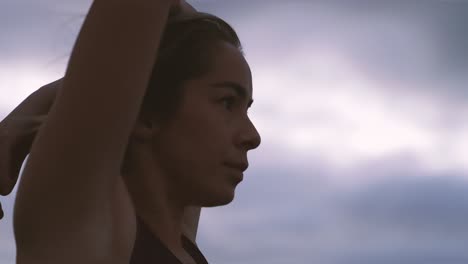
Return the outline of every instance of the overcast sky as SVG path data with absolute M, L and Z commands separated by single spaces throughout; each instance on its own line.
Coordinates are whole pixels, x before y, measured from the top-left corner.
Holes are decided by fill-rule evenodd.
M 468 115 L 468 1 L 444 0 L 383 1 L 243 0 L 232 1 L 212 0 L 193 0 L 192 4 L 200 10 L 218 15 L 230 23 L 238 32 L 253 73 L 255 102 L 250 114 L 262 137 L 262 146 L 248 155 L 251 165 L 236 193 L 236 200 L 228 206 L 203 210 L 200 226 L 198 243 L 210 263 L 237 264 L 315 263 L 326 264 L 382 263 L 419 264 L 468 264 Z M 91 1 L 27 0 L 5 0 L 0 5 L 0 119 L 36 89 L 63 76 L 70 51 Z M 14 194 L 1 200 L 7 216 L 0 224 L 0 264 L 14 263 L 15 254 L 11 223 Z

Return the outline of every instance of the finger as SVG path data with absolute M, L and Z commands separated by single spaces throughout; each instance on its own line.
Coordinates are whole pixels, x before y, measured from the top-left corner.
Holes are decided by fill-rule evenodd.
M 14 169 L 13 171 L 17 172 L 15 173 L 11 173 L 12 169 L 10 168 L 2 168 L 4 167 L 0 168 L 0 173 L 2 173 L 2 175 L 0 178 L 0 195 L 4 196 L 9 195 L 12 191 L 13 190 L 18 178 L 19 170 Z
M 1 202 L 0 204 L 0 219 L 2 219 L 4 215 L 2 208 Z
M 22 165 L 26 157 L 29 152 L 32 137 L 25 136 L 23 137 L 18 137 L 14 139 L 10 138 L 4 138 L 0 137 L 0 195 L 4 196 L 10 194 L 17 182 Z
M 2 144 L 0 150 L 0 195 L 4 196 L 10 193 L 10 189 L 12 189 L 12 185 L 14 185 L 14 183 L 12 183 L 11 174 L 11 154 L 7 145 L 8 144 Z

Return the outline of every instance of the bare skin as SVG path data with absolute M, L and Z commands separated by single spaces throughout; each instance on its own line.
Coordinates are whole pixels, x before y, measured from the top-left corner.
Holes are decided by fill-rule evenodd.
M 19 176 L 19 172 L 27 155 L 29 154 L 32 143 L 40 127 L 46 120 L 51 107 L 62 84 L 64 78 L 61 78 L 40 88 L 29 96 L 0 122 L 0 195 L 5 196 L 11 193 L 15 186 Z M 184 214 L 184 234 L 196 244 L 196 237 L 201 207 L 187 207 Z M 0 219 L 4 216 L 0 209 Z
M 195 263 L 181 245 L 181 235 L 185 234 L 194 242 L 201 206 L 215 206 L 227 204 L 234 198 L 234 191 L 243 172 L 229 167 L 226 163 L 247 163 L 247 152 L 260 144 L 260 136 L 246 114 L 252 95 L 252 81 L 249 67 L 242 55 L 236 48 L 226 43 L 218 43 L 215 70 L 203 77 L 186 83 L 183 103 L 175 119 L 168 124 L 149 124 L 140 120 L 137 115 L 147 79 L 151 71 L 151 59 L 157 50 L 159 35 L 154 33 L 162 30 L 170 8 L 173 4 L 180 10 L 192 10 L 188 4 L 168 1 L 108 2 L 104 1 L 93 4 L 76 44 L 60 91 L 46 121 L 40 128 L 23 175 L 15 206 L 15 235 L 17 239 L 18 263 L 128 263 L 135 238 L 135 215 L 139 216 L 183 264 Z M 138 16 L 115 33 L 123 45 L 107 57 L 117 65 L 122 58 L 115 58 L 118 49 L 139 51 L 124 60 L 133 66 L 109 69 L 109 78 L 104 68 L 98 76 L 87 70 L 95 53 L 102 55 L 107 39 L 97 32 L 109 32 L 109 27 L 116 27 L 111 22 L 98 25 L 100 18 L 119 20 L 122 15 Z M 132 158 L 131 170 L 121 176 L 119 170 L 127 145 Z M 218 85 L 221 83 L 236 83 L 245 96 L 237 95 L 231 85 Z M 142 46 L 126 40 L 125 33 L 137 39 L 136 43 L 151 43 Z M 128 24 L 145 29 L 136 33 Z M 86 100 L 86 110 L 76 107 Z M 153 27 L 145 33 L 147 23 L 152 23 Z M 106 97 L 105 108 L 98 99 Z M 106 156 L 106 162 L 95 163 Z M 113 13 L 105 11 L 111 5 Z M 105 96 L 106 92 L 115 96 L 111 98 Z M 82 115 L 90 117 L 84 121 Z
M 14 228 L 17 247 L 17 263 L 128 263 L 131 252 L 130 242 L 126 241 L 116 244 L 116 238 L 126 238 L 132 235 L 128 230 L 115 230 L 118 223 L 114 216 L 126 213 L 117 212 L 113 202 L 120 177 L 119 172 L 131 133 L 138 118 L 139 108 L 149 80 L 163 30 L 171 7 L 176 3 L 168 0 L 119 0 L 100 0 L 93 2 L 73 49 L 61 89 L 50 111 L 46 122 L 42 125 L 32 146 L 29 158 L 19 185 L 14 211 Z M 101 104 L 106 98 L 105 107 Z M 126 204 L 132 204 L 128 199 Z
M 0 195 L 5 196 L 10 194 L 16 184 L 22 164 L 29 151 L 35 136 L 41 125 L 44 121 L 51 106 L 54 100 L 59 82 L 57 81 L 41 88 L 32 94 L 27 98 L 5 118 L 0 123 Z M 0 219 L 3 218 L 3 214 L 0 203 Z
M 136 128 L 135 132 L 141 143 L 135 145 L 131 156 L 136 158 L 132 171 L 140 176 L 130 175 L 130 178 L 140 180 L 127 183 L 131 192 L 136 189 L 131 195 L 139 215 L 149 227 L 173 253 L 181 259 L 189 258 L 181 243 L 184 210 L 188 205 L 207 206 L 218 206 L 230 203 L 234 198 L 235 188 L 242 179 L 242 171 L 227 167 L 226 163 L 247 164 L 247 152 L 260 144 L 260 137 L 247 115 L 247 110 L 252 99 L 252 84 L 249 66 L 238 49 L 228 43 L 220 42 L 217 46 L 214 70 L 199 79 L 189 81 L 185 85 L 182 105 L 173 121 L 162 126 L 157 125 L 150 127 L 142 125 Z M 239 96 L 229 85 L 218 85 L 221 83 L 237 84 L 246 97 Z
M 40 125 L 44 122 L 56 96 L 57 90 L 61 82 L 58 80 L 39 89 L 33 93 L 27 98 L 4 119 L 0 123 L 0 194 L 5 196 L 9 194 L 13 189 L 17 181 L 20 168 L 26 156 L 29 152 L 32 142 L 40 127 Z

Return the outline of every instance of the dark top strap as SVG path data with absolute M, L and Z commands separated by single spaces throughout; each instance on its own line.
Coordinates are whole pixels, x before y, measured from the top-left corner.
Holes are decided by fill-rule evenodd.
M 158 237 L 154 235 L 143 221 L 139 218 L 137 218 L 137 230 L 135 243 L 130 262 L 130 264 L 182 264 L 172 252 L 162 243 Z M 185 250 L 190 254 L 197 264 L 209 264 L 196 245 L 184 235 L 182 237 L 182 243 Z

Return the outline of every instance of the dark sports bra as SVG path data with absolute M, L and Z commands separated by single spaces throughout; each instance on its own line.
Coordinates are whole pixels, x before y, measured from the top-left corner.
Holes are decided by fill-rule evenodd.
M 152 233 L 144 222 L 139 218 L 137 218 L 137 230 L 135 243 L 130 262 L 130 264 L 182 264 L 172 252 Z M 197 264 L 209 264 L 197 246 L 184 235 L 183 234 L 182 239 L 183 246 L 189 255 L 190 254 Z

